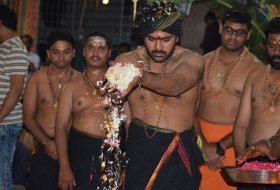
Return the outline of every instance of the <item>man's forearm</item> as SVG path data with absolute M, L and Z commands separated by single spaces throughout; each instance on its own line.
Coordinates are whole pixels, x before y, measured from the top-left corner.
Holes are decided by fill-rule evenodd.
M 183 76 L 181 77 L 177 75 L 179 74 L 173 73 L 163 74 L 148 72 L 144 72 L 142 81 L 141 82 L 141 86 L 143 86 L 148 89 L 150 89 L 160 94 L 167 96 L 177 96 L 190 89 L 194 87 L 199 81 L 194 79 L 190 79 L 189 81 L 185 81 L 184 77 Z M 189 84 L 187 88 L 185 84 Z
M 26 120 L 25 121 L 26 128 L 28 129 L 28 130 L 34 137 L 37 141 L 44 145 L 48 145 L 47 144 L 51 139 L 47 134 L 40 126 L 37 121 L 33 118 L 32 119 Z
M 13 110 L 19 100 L 20 97 L 22 92 L 22 89 L 9 89 L 11 90 L 7 93 L 6 98 L 5 98 L 0 110 L 0 122 L 2 122 L 7 115 Z
M 233 134 L 232 132 L 230 133 L 224 137 L 219 141 L 222 148 L 226 150 L 232 147 L 233 145 Z
M 236 158 L 246 147 L 245 130 L 246 129 L 236 129 L 233 134 L 233 141 L 235 153 Z M 242 135 L 243 134 L 245 135 Z
M 275 157 L 280 158 L 280 136 L 278 135 L 274 135 L 276 136 L 272 136 L 269 140 L 271 143 L 271 151 Z
M 57 149 L 58 157 L 60 168 L 66 168 L 70 167 L 69 162 L 67 151 L 68 149 L 67 137 L 67 133 L 65 129 L 56 129 L 56 134 L 55 141 Z

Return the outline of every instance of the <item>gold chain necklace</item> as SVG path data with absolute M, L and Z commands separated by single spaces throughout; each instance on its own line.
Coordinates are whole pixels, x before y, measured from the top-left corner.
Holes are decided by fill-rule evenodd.
M 227 89 L 233 74 L 236 70 L 238 66 L 243 60 L 245 56 L 248 51 L 248 50 L 245 46 L 242 52 L 231 70 L 228 76 L 228 77 L 225 78 L 223 85 L 219 90 L 214 90 L 212 84 L 212 73 L 217 63 L 218 58 L 219 58 L 221 47 L 219 47 L 215 52 L 215 53 L 213 56 L 209 66 L 207 70 L 206 77 L 206 81 L 209 87 L 211 94 L 217 98 L 221 95 L 223 91 Z
M 98 89 L 96 85 L 94 84 L 86 73 L 87 72 L 87 68 L 85 71 L 84 69 L 83 75 L 84 83 L 85 81 L 86 85 L 90 87 L 92 91 L 92 95 L 97 95 Z
M 66 78 L 66 80 L 61 83 L 59 83 L 57 84 L 58 88 L 54 87 L 56 86 L 54 81 L 51 78 L 51 69 L 52 65 L 50 65 L 47 70 L 47 78 L 51 94 L 52 94 L 53 99 L 54 107 L 57 108 L 57 102 L 62 89 L 63 89 L 66 83 L 70 80 L 71 80 L 73 73 L 71 66 L 69 66 L 69 73 L 63 78 Z
M 146 114 L 147 107 L 147 103 L 145 97 L 144 100 L 144 124 L 145 128 L 144 128 L 146 136 L 151 139 L 153 138 L 158 131 L 159 127 L 160 120 L 162 115 L 163 107 L 164 96 L 158 95 L 151 92 L 153 97 L 154 97 L 156 101 L 156 105 L 158 102 L 157 109 L 159 110 L 158 117 L 156 125 L 157 128 L 156 129 L 153 133 L 152 135 L 149 135 L 147 131 L 146 121 L 146 117 L 147 113 Z M 150 58 L 147 52 L 146 51 L 145 58 L 146 58 L 145 65 L 147 69 L 148 72 L 151 72 L 151 67 Z M 161 72 L 162 74 L 166 74 L 169 60 L 169 58 L 164 64 Z M 143 88 L 144 92 L 144 97 L 146 94 L 146 90 L 144 89 Z
M 269 64 L 266 69 L 265 72 L 264 80 L 263 97 L 263 101 L 264 109 L 268 112 L 266 113 L 271 113 L 275 112 L 275 105 L 276 101 L 278 98 L 280 94 L 280 81 L 278 80 L 276 80 L 276 85 L 275 85 L 276 90 L 274 89 L 273 91 L 275 92 L 270 92 L 273 90 L 269 90 L 269 78 L 271 70 L 271 65 Z

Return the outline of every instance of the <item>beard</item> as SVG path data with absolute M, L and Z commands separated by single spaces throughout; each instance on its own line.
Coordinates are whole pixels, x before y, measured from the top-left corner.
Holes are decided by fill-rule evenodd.
M 280 70 L 280 56 L 273 56 L 269 58 L 269 60 L 271 64 L 272 67 L 277 70 Z

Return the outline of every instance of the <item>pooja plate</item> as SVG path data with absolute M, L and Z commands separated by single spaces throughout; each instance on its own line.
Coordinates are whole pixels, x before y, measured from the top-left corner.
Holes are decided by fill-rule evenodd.
M 264 184 L 280 184 L 280 171 L 264 170 L 250 170 L 238 169 L 238 167 L 234 166 L 221 167 L 222 173 L 229 181 L 239 183 L 245 183 Z

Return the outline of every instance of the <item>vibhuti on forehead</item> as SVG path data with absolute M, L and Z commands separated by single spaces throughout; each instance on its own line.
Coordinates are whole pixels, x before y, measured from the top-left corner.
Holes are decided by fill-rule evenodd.
M 94 36 L 89 38 L 87 43 L 88 43 L 94 46 L 106 46 L 106 40 L 102 37 L 98 36 Z

